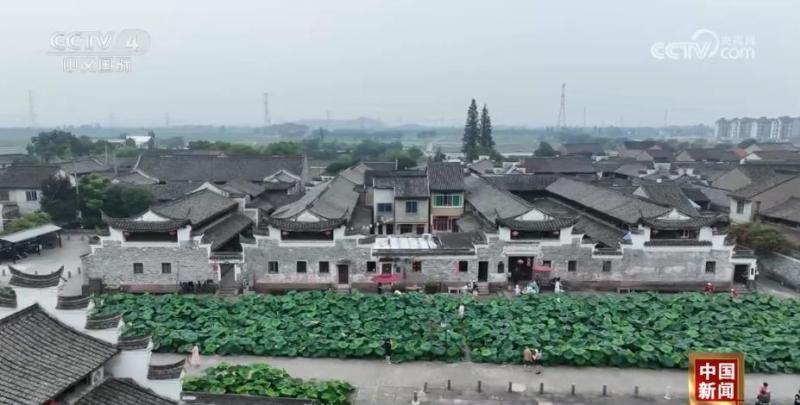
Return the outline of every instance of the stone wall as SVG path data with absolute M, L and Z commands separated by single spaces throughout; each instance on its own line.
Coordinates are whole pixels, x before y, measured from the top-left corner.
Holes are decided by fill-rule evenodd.
M 411 260 L 395 263 L 394 271 L 403 275 L 405 283 L 423 285 L 429 282 L 455 287 L 478 279 L 479 261 L 488 262 L 488 281 L 496 289 L 505 285 L 510 267 L 509 256 L 535 257 L 535 264 L 541 264 L 545 260 L 551 261 L 553 272 L 544 277 L 561 277 L 565 288 L 584 289 L 613 290 L 620 288 L 671 290 L 699 289 L 709 281 L 718 288 L 729 288 L 733 279 L 734 266 L 730 260 L 730 249 L 713 250 L 709 247 L 677 247 L 636 249 L 626 248 L 622 256 L 592 256 L 592 245 L 581 245 L 579 237 L 573 237 L 570 244 L 550 243 L 546 245 L 503 241 L 496 235 L 488 235 L 488 244 L 477 246 L 476 253 L 466 256 L 417 256 L 412 259 L 422 261 L 422 272 L 411 272 Z M 329 288 L 338 284 L 336 263 L 347 263 L 349 267 L 349 282 L 352 287 L 368 290 L 375 288 L 370 278 L 380 273 L 380 257 L 371 256 L 370 245 L 358 245 L 357 239 L 338 239 L 332 247 L 280 247 L 278 240 L 260 239 L 258 247 L 246 247 L 246 272 L 258 291 L 320 288 Z M 317 271 L 320 260 L 330 262 L 329 273 L 321 274 Z M 308 261 L 307 273 L 296 273 L 297 260 Z M 279 271 L 276 275 L 267 272 L 269 261 L 278 261 Z M 457 263 L 462 260 L 468 261 L 468 272 L 457 272 Z M 705 273 L 706 261 L 716 261 L 715 273 Z M 376 261 L 376 273 L 366 271 L 367 261 Z M 566 263 L 574 259 L 578 265 L 576 271 L 569 272 Z M 611 271 L 602 271 L 604 261 L 611 261 Z M 502 262 L 502 274 L 497 265 Z
M 82 265 L 89 279 L 102 279 L 104 285 L 117 285 L 132 291 L 169 291 L 177 289 L 178 282 L 201 282 L 212 279 L 216 281 L 217 275 L 209 263 L 206 249 L 194 247 L 121 247 L 120 242 L 104 241 L 102 247 L 95 248 L 94 252 L 82 258 Z M 143 274 L 134 274 L 133 263 L 143 263 Z M 162 263 L 171 263 L 171 274 L 162 274 Z
M 781 254 L 771 253 L 759 255 L 759 269 L 761 276 L 765 276 L 774 279 L 795 289 L 800 290 L 800 260 L 793 257 Z

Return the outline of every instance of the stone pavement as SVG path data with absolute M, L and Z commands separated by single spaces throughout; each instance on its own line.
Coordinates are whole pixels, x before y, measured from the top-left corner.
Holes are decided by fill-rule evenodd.
M 205 368 L 223 362 L 241 364 L 264 362 L 286 370 L 294 377 L 324 379 L 342 379 L 358 387 L 357 404 L 409 404 L 415 391 L 420 390 L 427 381 L 430 391 L 443 392 L 449 378 L 453 390 L 464 392 L 475 392 L 478 379 L 482 381 L 483 391 L 487 394 L 505 394 L 509 382 L 526 385 L 526 394 L 517 395 L 507 401 L 485 402 L 491 398 L 476 399 L 465 403 L 515 403 L 510 401 L 537 399 L 541 405 L 548 403 L 619 403 L 684 404 L 688 395 L 687 370 L 659 370 L 603 368 L 546 367 L 541 375 L 523 370 L 521 366 L 472 363 L 413 362 L 388 365 L 380 360 L 354 360 L 264 357 L 250 356 L 203 356 L 202 367 L 188 369 L 188 375 L 197 375 Z M 749 402 L 763 381 L 769 382 L 775 403 L 791 403 L 791 399 L 800 387 L 800 375 L 777 374 L 773 375 L 748 374 L 745 388 Z M 153 354 L 153 363 L 169 363 L 184 356 L 176 354 Z M 639 395 L 648 399 L 637 399 L 633 397 L 635 385 L 639 387 Z M 572 383 L 576 386 L 576 397 L 569 396 Z M 602 398 L 603 385 L 607 386 L 608 398 Z M 540 383 L 544 384 L 544 397 L 538 393 Z M 663 399 L 668 390 L 671 401 Z M 425 403 L 457 403 L 442 401 Z
M 67 296 L 80 295 L 84 272 L 78 273 L 78 269 L 81 265 L 81 255 L 90 252 L 87 236 L 81 235 L 62 233 L 62 248 L 43 249 L 40 255 L 34 254 L 15 263 L 7 262 L 0 264 L 0 284 L 8 283 L 11 275 L 6 268 L 9 264 L 23 271 L 37 271 L 41 274 L 52 272 L 64 265 L 63 277 L 68 280 L 63 286 L 60 294 Z

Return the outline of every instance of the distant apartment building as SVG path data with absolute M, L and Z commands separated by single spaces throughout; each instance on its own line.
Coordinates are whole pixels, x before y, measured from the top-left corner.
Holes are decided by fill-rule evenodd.
M 762 140 L 770 140 L 777 141 L 800 137 L 800 117 L 794 117 L 782 116 L 784 117 L 772 118 L 762 117 L 755 119 L 746 117 L 729 119 L 721 118 L 716 121 L 716 125 L 715 134 L 718 139 L 735 141 L 751 138 Z

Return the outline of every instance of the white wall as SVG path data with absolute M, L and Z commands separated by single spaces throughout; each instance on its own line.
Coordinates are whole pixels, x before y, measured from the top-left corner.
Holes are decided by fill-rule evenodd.
M 387 189 L 375 189 L 373 193 L 373 223 L 376 223 L 379 215 L 377 207 L 379 203 L 386 203 L 391 204 L 393 209 L 392 213 L 388 214 L 383 214 L 385 222 L 394 222 L 394 194 L 393 190 Z
M 20 214 L 24 215 L 30 213 L 37 211 L 41 209 L 40 201 L 42 197 L 41 190 L 9 190 L 9 201 L 15 202 L 18 205 Z M 36 191 L 38 199 L 35 201 L 27 201 L 26 192 L 29 191 Z
M 746 223 L 752 221 L 753 211 L 752 213 L 753 206 L 752 202 L 748 202 L 738 201 L 732 198 L 731 197 L 730 202 L 729 218 L 732 222 L 737 223 Z M 737 204 L 744 204 L 744 208 L 741 214 L 737 213 Z

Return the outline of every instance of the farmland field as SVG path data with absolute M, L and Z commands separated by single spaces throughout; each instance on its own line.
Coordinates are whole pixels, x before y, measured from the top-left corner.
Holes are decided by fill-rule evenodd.
M 164 352 L 188 352 L 194 343 L 198 343 L 203 353 L 317 357 L 378 358 L 383 355 L 382 341 L 389 336 L 396 346 L 392 358 L 400 361 L 423 360 L 461 361 L 467 349 L 475 362 L 518 363 L 525 345 L 543 350 L 545 364 L 655 368 L 686 367 L 688 351 L 745 351 L 748 370 L 763 372 L 800 372 L 800 313 L 797 301 L 753 294 L 732 301 L 724 293 L 710 296 L 696 293 L 669 295 L 643 294 L 589 296 L 544 295 L 480 301 L 441 294 L 370 295 L 305 292 L 279 296 L 247 295 L 234 302 L 203 296 L 171 295 L 158 296 L 117 294 L 98 298 L 97 311 L 103 313 L 123 311 L 127 335 L 152 334 L 156 350 Z M 458 306 L 463 303 L 466 308 L 464 319 L 458 318 Z

